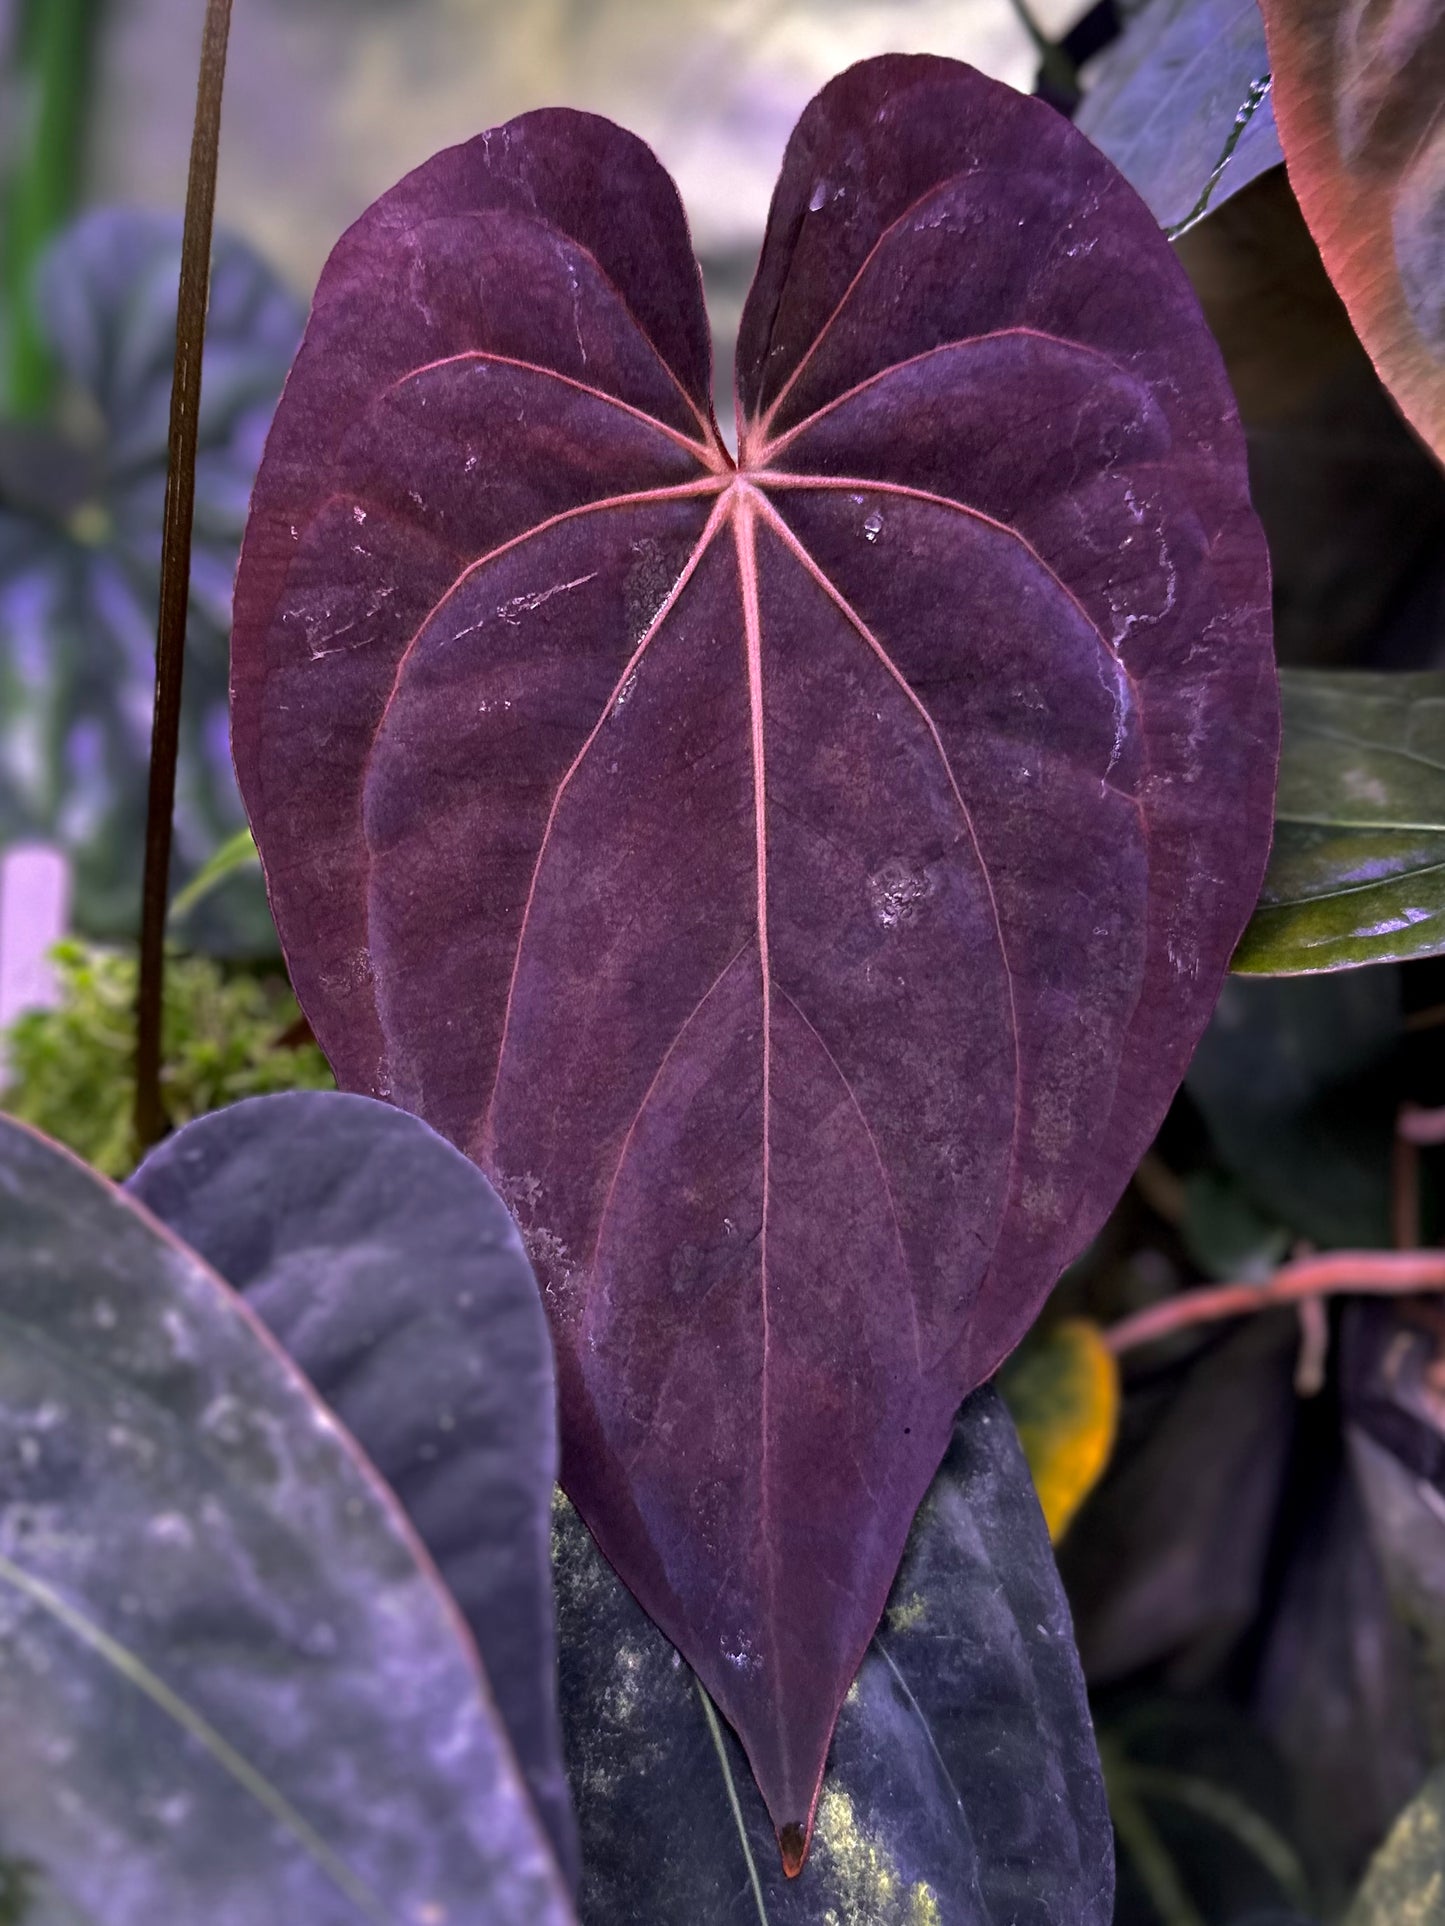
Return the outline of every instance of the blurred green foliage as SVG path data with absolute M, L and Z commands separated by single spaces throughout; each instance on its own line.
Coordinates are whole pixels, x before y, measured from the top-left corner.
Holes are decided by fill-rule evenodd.
M 0 1091 L 0 1107 L 59 1141 L 114 1179 L 126 1176 L 134 1164 L 132 1137 L 134 1025 L 137 967 L 133 954 L 70 942 L 55 951 L 62 992 L 58 1008 L 23 1014 L 2 1037 L 9 1082 Z M 323 1054 L 309 1038 L 294 1046 L 286 1038 L 300 1013 L 283 979 L 228 972 L 207 957 L 175 954 L 167 969 L 162 1083 L 167 1113 L 175 1126 L 241 1098 L 300 1088 L 335 1088 Z
M 0 1857 L 0 1926 L 23 1926 L 30 1915 L 35 1895 L 36 1870 L 29 1862 Z
M 11 138 L 10 167 L 0 189 L 0 406 L 18 416 L 41 415 L 52 398 L 56 367 L 38 324 L 32 296 L 35 266 L 51 236 L 68 218 L 76 199 L 87 126 L 93 48 L 101 12 L 101 0 L 20 0 L 13 32 L 15 71 L 12 82 L 17 128 Z

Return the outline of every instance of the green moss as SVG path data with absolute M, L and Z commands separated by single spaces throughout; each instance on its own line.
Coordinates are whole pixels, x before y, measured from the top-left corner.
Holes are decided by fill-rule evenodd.
M 0 1107 L 64 1144 L 110 1177 L 124 1177 L 134 1165 L 131 1134 L 136 958 L 128 953 L 66 942 L 54 952 L 62 988 L 58 1008 L 24 1014 L 6 1032 L 0 1045 L 6 1067 Z M 300 1013 L 284 981 L 226 972 L 208 957 L 176 955 L 167 963 L 163 1084 L 167 1114 L 175 1126 L 241 1098 L 297 1088 L 333 1088 L 335 1082 L 320 1051 L 310 1039 L 293 1048 L 281 1041 Z
M 824 1916 L 825 1926 L 941 1926 L 942 1917 L 936 1893 L 926 1882 L 907 1883 L 882 1843 L 859 1824 L 851 1798 L 839 1786 L 825 1784 L 815 1820 L 814 1847 L 837 1886 L 844 1911 L 829 1907 Z

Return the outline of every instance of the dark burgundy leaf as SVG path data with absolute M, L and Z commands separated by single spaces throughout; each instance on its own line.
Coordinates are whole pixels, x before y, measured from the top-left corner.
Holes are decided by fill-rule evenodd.
M 419 1121 L 373 1100 L 329 1092 L 298 1092 L 249 1100 L 191 1123 L 154 1151 L 126 1187 L 246 1298 L 397 1495 L 468 1623 L 530 1791 L 561 1863 L 575 1874 L 577 1849 L 557 1716 L 549 1528 L 557 1456 L 554 1377 L 545 1318 L 516 1229 L 490 1186 L 474 1167 Z
M 1293 1537 L 1284 1567 L 1252 1694 L 1256 1714 L 1291 1767 L 1299 1826 L 1332 1899 L 1339 1905 L 1361 1875 L 1369 1855 L 1429 1769 L 1420 1716 L 1430 1697 L 1411 1674 L 1412 1637 L 1392 1606 L 1375 1519 L 1371 1517 L 1368 1477 L 1344 1463 L 1336 1410 L 1323 1414 L 1296 1459 L 1295 1487 L 1280 1518 Z M 1335 1433 L 1325 1450 L 1319 1435 L 1328 1425 Z
M 121 1926 L 247 1926 L 488 1919 L 504 1926 L 566 1926 L 573 1913 L 459 1617 L 391 1495 L 296 1370 L 218 1277 L 135 1203 L 53 1144 L 0 1117 L 0 1721 L 0 1841 L 32 1870 L 40 1918 Z M 256 1236 L 265 1236 L 264 1200 L 256 1199 Z
M 1414 1706 L 1430 1762 L 1445 1758 L 1445 1311 L 1436 1297 L 1403 1303 L 1358 1303 L 1348 1307 L 1342 1344 L 1347 1430 L 1352 1466 L 1395 1613 L 1406 1636 Z
M 558 1343 L 565 1486 L 639 1600 L 687 1655 L 744 1741 L 793 1867 L 800 1861 L 829 1738 L 961 1399 L 1018 1340 L 1060 1269 L 1101 1222 L 1165 1110 L 1257 890 L 1268 840 L 1277 729 L 1264 562 L 1231 398 L 1193 297 L 1146 207 L 1062 118 L 952 62 L 893 56 L 852 69 L 811 104 L 789 146 L 739 344 L 740 466 L 712 426 L 704 313 L 677 194 L 646 148 L 606 122 L 559 111 L 527 116 L 431 161 L 363 215 L 330 260 L 260 475 L 238 587 L 233 700 L 237 759 L 299 995 L 343 1083 L 411 1107 L 482 1164 L 522 1222 Z
M 616 1580 L 570 1506 L 560 1505 L 555 1531 L 565 1730 L 584 1841 L 583 1916 L 588 1926 L 631 1926 L 640 1921 L 699 1921 L 714 1926 L 809 1926 L 830 1919 L 868 1926 L 1103 1926 L 1113 1917 L 1112 1839 L 1109 1815 L 1066 1602 L 1015 1427 L 994 1389 L 983 1387 L 964 1404 L 948 1453 L 916 1519 L 882 1623 L 841 1713 L 822 1790 L 812 1856 L 800 1882 L 786 1882 L 771 1847 L 769 1820 L 733 1736 L 712 1717 L 693 1676 Z
M 1358 340 L 1281 167 L 1258 178 L 1175 244 L 1223 353 L 1249 442 L 1251 495 L 1270 547 L 1276 650 L 1281 663 L 1320 666 L 1424 667 L 1438 640 L 1445 567 L 1445 471 L 1408 428 Z
M 1293 1371 L 1298 1349 L 1297 1328 L 1284 1313 L 1255 1317 L 1181 1368 L 1158 1373 L 1125 1397 L 1115 1458 L 1060 1547 L 1060 1562 L 1075 1614 L 1080 1649 L 1091 1688 L 1114 1683 L 1151 1667 L 1169 1666 L 1171 1682 L 1190 1688 L 1234 1645 L 1259 1612 L 1296 1421 Z
M 1261 0 L 1274 76 L 1279 132 L 1293 189 L 1361 339 L 1404 414 L 1438 458 L 1445 459 L 1445 265 L 1440 238 L 1445 225 L 1445 122 L 1440 114 L 1445 85 L 1445 9 L 1440 0 L 1386 0 L 1386 4 L 1360 5 L 1358 0 Z

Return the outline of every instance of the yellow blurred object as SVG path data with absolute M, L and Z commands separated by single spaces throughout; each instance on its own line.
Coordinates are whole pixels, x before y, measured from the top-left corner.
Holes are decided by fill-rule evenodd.
M 1057 1543 L 1107 1466 L 1116 1436 L 1119 1406 L 1119 1378 L 1116 1360 L 1105 1344 L 1099 1327 L 1088 1319 L 1072 1318 L 1031 1334 L 1001 1372 L 998 1384 L 1017 1426 L 1052 1540 Z

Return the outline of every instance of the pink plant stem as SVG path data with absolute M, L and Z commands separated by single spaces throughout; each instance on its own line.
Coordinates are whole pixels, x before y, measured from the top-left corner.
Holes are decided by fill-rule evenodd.
M 1402 1295 L 1445 1290 L 1445 1251 L 1337 1251 L 1288 1263 L 1263 1283 L 1232 1283 L 1189 1291 L 1120 1320 L 1105 1333 L 1105 1343 L 1116 1356 L 1196 1325 L 1338 1294 L 1363 1295 Z
M 1407 1103 L 1401 1107 L 1397 1121 L 1397 1135 L 1406 1142 L 1419 1146 L 1433 1146 L 1445 1143 L 1445 1108 L 1427 1108 Z

